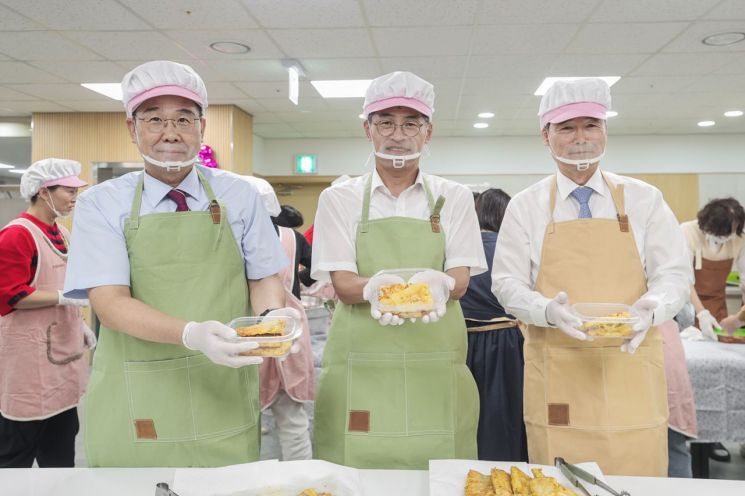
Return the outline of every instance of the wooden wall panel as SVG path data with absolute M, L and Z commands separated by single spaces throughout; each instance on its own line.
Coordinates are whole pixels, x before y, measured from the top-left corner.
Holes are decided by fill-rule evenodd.
M 239 174 L 246 175 L 252 175 L 253 171 L 253 166 L 252 162 L 253 154 L 253 147 L 252 116 L 237 107 L 233 107 L 233 171 Z
M 699 183 L 699 178 L 698 174 L 629 174 L 629 176 L 639 179 L 655 186 L 663 193 L 664 198 L 676 216 L 679 222 L 683 222 L 695 219 L 698 211 Z
M 330 185 L 330 183 L 323 184 L 313 183 L 299 185 L 289 185 L 273 184 L 279 200 L 280 204 L 288 204 L 296 208 L 303 214 L 304 220 L 304 225 L 296 229 L 302 233 L 313 224 L 317 208 L 318 199 L 322 191 Z

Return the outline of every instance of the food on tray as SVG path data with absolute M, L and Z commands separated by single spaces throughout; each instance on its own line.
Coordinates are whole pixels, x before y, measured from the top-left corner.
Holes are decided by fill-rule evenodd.
M 242 337 L 256 337 L 260 338 L 271 337 L 280 337 L 285 335 L 285 320 L 277 319 L 249 326 L 239 327 L 235 329 L 238 335 Z M 292 340 L 273 342 L 261 342 L 258 348 L 241 353 L 241 355 L 248 356 L 261 356 L 268 357 L 285 355 L 289 350 L 292 345 Z
M 601 320 L 591 320 L 583 323 L 581 329 L 591 336 L 606 337 L 630 337 L 633 333 L 632 328 L 630 324 L 622 322 L 604 322 Z M 616 312 L 602 318 L 621 319 L 629 319 L 634 316 L 628 312 Z
M 301 492 L 298 496 L 334 496 L 330 493 L 324 492 L 318 492 L 312 488 L 308 488 Z
M 404 318 L 413 318 L 420 317 L 435 309 L 434 301 L 431 294 L 427 283 L 416 283 L 412 284 L 393 284 L 379 287 L 379 308 L 381 312 L 386 312 L 393 313 Z
M 495 496 L 494 487 L 493 488 L 491 477 L 474 470 L 469 470 L 466 480 L 465 491 L 465 496 Z
M 554 477 L 546 477 L 540 468 L 531 469 L 534 479 L 516 467 L 512 466 L 509 474 L 497 468 L 492 468 L 490 477 L 475 470 L 469 470 L 466 480 L 465 491 L 465 496 L 549 496 L 577 496 L 575 492 L 563 486 Z
M 235 329 L 238 335 L 244 337 L 256 337 L 279 336 L 283 336 L 285 329 L 285 321 L 280 319 L 243 327 L 238 327 Z
M 491 481 L 494 491 L 495 496 L 508 496 L 513 494 L 511 487 L 511 481 L 510 474 L 497 468 L 492 468 L 491 473 Z

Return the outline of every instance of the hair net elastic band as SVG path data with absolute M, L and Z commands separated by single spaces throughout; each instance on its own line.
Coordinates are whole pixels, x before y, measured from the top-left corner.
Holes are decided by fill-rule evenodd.
M 373 102 L 364 108 L 364 118 L 367 118 L 369 114 L 389 108 L 401 106 L 411 108 L 421 113 L 429 118 L 431 118 L 433 111 L 432 109 L 418 99 L 408 97 L 396 96 Z

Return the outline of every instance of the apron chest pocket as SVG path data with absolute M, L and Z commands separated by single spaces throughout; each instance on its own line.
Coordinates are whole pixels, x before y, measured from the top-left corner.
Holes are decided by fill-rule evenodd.
M 454 433 L 455 387 L 456 375 L 453 367 L 454 355 L 451 351 L 430 353 L 350 353 L 348 360 L 349 367 L 347 409 L 348 415 L 360 416 L 362 411 L 367 419 L 366 432 L 371 435 L 399 436 Z M 346 429 L 350 432 L 358 429 L 350 428 L 349 422 Z
M 125 362 L 124 368 L 132 433 L 135 442 L 173 442 L 206 439 L 241 432 L 255 425 L 258 417 L 258 398 L 256 394 L 256 374 L 249 374 L 250 367 L 236 369 L 214 365 L 204 354 L 175 359 L 145 362 Z

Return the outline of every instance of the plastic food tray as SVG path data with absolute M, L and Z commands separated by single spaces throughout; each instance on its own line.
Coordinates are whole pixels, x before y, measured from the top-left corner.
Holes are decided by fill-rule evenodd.
M 246 356 L 277 357 L 281 358 L 288 354 L 293 343 L 299 338 L 302 331 L 302 327 L 296 327 L 294 319 L 287 317 L 270 317 L 240 317 L 231 321 L 228 326 L 236 330 L 240 333 L 239 328 L 243 328 L 253 326 L 260 326 L 269 327 L 283 321 L 284 323 L 284 334 L 280 336 L 239 336 L 234 339 L 238 342 L 250 341 L 259 343 L 259 347 L 241 354 Z
M 421 316 L 425 313 L 434 310 L 436 306 L 434 302 L 430 305 L 422 304 L 411 305 L 389 306 L 379 303 L 379 307 L 382 312 L 392 313 L 405 318 L 416 318 Z M 378 271 L 375 276 L 385 274 L 397 276 L 401 278 L 406 284 L 415 274 L 431 269 L 423 268 L 400 268 L 396 269 L 389 269 Z
M 577 303 L 572 306 L 573 313 L 582 321 L 581 331 L 582 330 L 594 338 L 627 338 L 633 336 L 634 332 L 632 329 L 633 325 L 638 322 L 639 318 L 634 309 L 630 305 L 611 303 Z M 621 313 L 629 315 L 628 317 L 616 316 Z

